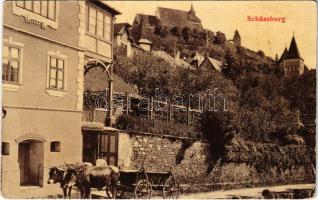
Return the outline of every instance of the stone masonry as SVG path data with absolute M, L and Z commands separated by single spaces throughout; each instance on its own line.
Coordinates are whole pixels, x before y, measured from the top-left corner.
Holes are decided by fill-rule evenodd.
M 144 164 L 146 171 L 168 171 L 172 170 L 173 174 L 177 176 L 180 181 L 185 180 L 192 182 L 198 182 L 203 177 L 207 177 L 207 170 L 208 166 L 206 161 L 208 153 L 207 149 L 209 144 L 199 141 L 194 141 L 184 138 L 178 138 L 170 136 L 160 136 L 151 134 L 131 133 L 120 133 L 119 142 L 119 165 L 124 165 L 124 168 L 135 169 L 139 169 L 146 155 L 146 159 Z

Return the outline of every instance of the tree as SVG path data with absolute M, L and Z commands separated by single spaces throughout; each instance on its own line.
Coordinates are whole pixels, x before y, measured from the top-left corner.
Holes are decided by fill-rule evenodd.
M 216 35 L 214 39 L 214 43 L 216 44 L 223 45 L 226 40 L 226 38 L 225 34 L 219 31 L 216 33 Z
M 175 36 L 180 37 L 181 35 L 181 29 L 179 27 L 175 26 L 171 28 L 171 33 Z
M 115 57 L 114 68 L 114 72 L 124 79 L 127 82 L 131 84 L 135 84 L 141 93 L 149 95 L 153 95 L 155 93 L 155 89 L 158 88 L 162 91 L 169 91 L 168 84 L 170 77 L 172 73 L 170 72 L 173 68 L 169 63 L 159 57 L 157 57 L 152 54 L 148 52 L 140 52 L 135 54 L 135 56 L 131 59 L 128 58 L 120 54 L 116 54 Z
M 188 41 L 191 35 L 191 29 L 188 27 L 184 27 L 182 30 L 182 36 L 185 41 Z
M 193 29 L 192 33 L 192 37 L 195 39 L 199 39 L 200 35 L 200 34 L 199 30 L 195 29 Z
M 256 53 L 263 58 L 265 57 L 265 55 L 263 51 L 261 50 L 260 50 Z

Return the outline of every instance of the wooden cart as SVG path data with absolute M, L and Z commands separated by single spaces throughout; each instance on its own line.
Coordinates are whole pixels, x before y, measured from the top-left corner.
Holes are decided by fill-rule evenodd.
M 151 198 L 153 190 L 161 190 L 163 198 L 178 198 L 180 191 L 179 185 L 175 177 L 171 172 L 172 171 L 166 172 L 162 172 L 146 171 L 143 165 L 139 170 L 120 170 L 119 183 L 117 187 L 117 197 L 122 198 L 125 192 L 131 192 L 134 194 L 134 198 L 139 199 L 144 199 Z M 106 187 L 106 193 L 109 198 L 112 198 L 113 196 L 110 189 Z

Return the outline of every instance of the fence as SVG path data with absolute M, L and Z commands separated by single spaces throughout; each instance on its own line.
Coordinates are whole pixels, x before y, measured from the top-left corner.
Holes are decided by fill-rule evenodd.
M 141 129 L 146 132 L 151 130 L 156 131 L 164 129 L 163 127 L 175 127 L 174 130 L 178 132 L 177 130 L 183 130 L 186 132 L 182 136 L 191 136 L 189 132 L 201 132 L 201 121 L 203 113 L 203 107 L 198 109 L 192 109 L 189 102 L 185 105 L 175 104 L 168 100 L 166 101 L 160 101 L 152 97 L 143 97 L 120 93 L 114 93 L 113 100 L 113 114 L 117 118 L 123 114 L 130 116 L 127 120 L 131 120 L 140 125 L 140 127 L 135 126 L 131 127 L 135 131 Z M 87 91 L 84 95 L 84 108 L 82 120 L 88 122 L 95 122 L 104 123 L 109 112 L 107 102 L 107 91 Z M 161 133 L 166 131 L 160 131 Z M 143 128 L 143 126 L 148 126 Z

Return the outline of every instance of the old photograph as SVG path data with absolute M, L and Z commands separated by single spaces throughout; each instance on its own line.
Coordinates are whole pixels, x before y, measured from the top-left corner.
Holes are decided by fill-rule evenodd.
M 1 103 L 2 109 L 1 132 L 1 198 L 36 199 L 167 199 L 307 199 L 316 197 L 316 90 L 317 6 L 315 1 L 118 1 L 84 0 L 8 0 L 2 2 L 2 77 Z

